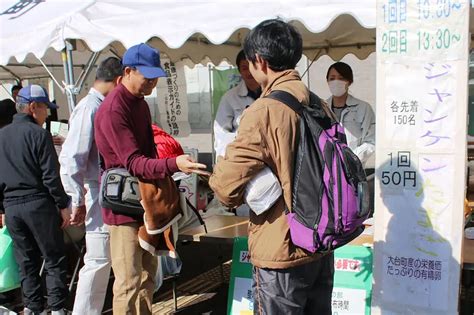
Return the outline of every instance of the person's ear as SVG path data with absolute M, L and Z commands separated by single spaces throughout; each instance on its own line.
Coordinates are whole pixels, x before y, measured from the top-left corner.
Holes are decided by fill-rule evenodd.
M 38 103 L 34 101 L 32 102 L 30 102 L 28 107 L 29 109 L 29 111 L 34 112 L 38 106 Z
M 268 62 L 259 56 L 259 54 L 255 54 L 256 60 L 257 69 L 259 67 L 261 71 L 265 73 L 266 75 L 268 68 Z
M 132 68 L 127 66 L 127 68 L 126 66 L 123 72 L 123 77 L 122 75 L 121 80 L 124 79 L 126 79 L 130 77 L 131 73 L 133 70 Z

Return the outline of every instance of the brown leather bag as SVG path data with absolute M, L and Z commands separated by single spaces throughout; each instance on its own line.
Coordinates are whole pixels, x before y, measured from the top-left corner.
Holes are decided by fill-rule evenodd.
M 144 222 L 147 233 L 153 235 L 161 233 L 165 230 L 182 216 L 182 211 L 180 207 L 180 201 L 178 188 L 173 180 L 170 176 L 167 176 L 163 179 L 146 180 L 140 179 L 139 182 L 139 189 L 141 198 L 140 202 L 145 211 L 144 216 Z

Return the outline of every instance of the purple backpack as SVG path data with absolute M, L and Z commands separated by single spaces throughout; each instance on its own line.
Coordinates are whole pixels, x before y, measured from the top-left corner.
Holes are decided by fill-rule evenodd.
M 310 106 L 303 106 L 292 94 L 282 91 L 274 91 L 266 97 L 274 99 L 287 105 L 300 115 L 299 132 L 299 139 L 294 163 L 294 173 L 292 185 L 292 209 L 286 211 L 292 243 L 311 252 L 328 252 L 346 244 L 361 234 L 364 229 L 363 222 L 370 216 L 368 185 L 364 169 L 359 159 L 347 145 L 343 127 L 336 121 L 335 117 L 316 95 L 311 93 Z

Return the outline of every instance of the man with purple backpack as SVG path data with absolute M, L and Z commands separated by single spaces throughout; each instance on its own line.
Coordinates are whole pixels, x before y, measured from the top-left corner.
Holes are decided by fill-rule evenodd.
M 268 166 L 279 180 L 283 192 L 279 199 L 266 211 L 258 215 L 250 210 L 249 241 L 249 250 L 253 267 L 253 286 L 254 314 L 331 314 L 331 302 L 334 268 L 334 258 L 331 250 L 326 254 L 309 250 L 295 244 L 288 216 L 293 205 L 292 197 L 297 151 L 300 135 L 300 115 L 285 103 L 268 96 L 274 91 L 283 91 L 289 93 L 304 106 L 310 105 L 310 92 L 304 84 L 295 68 L 302 55 L 302 41 L 301 36 L 294 27 L 280 20 L 266 20 L 256 26 L 247 36 L 244 43 L 244 51 L 249 63 L 250 71 L 262 88 L 262 96 L 253 103 L 243 114 L 236 139 L 227 146 L 225 157 L 218 159 L 209 182 L 217 197 L 227 206 L 236 207 L 243 203 L 246 185 L 263 169 Z

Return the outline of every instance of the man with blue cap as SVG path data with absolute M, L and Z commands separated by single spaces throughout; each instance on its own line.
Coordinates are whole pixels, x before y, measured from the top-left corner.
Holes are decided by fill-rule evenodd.
M 122 80 L 112 92 L 107 95 L 96 114 L 94 124 L 95 139 L 99 152 L 103 159 L 104 170 L 112 168 L 126 168 L 128 172 L 134 176 L 147 180 L 160 179 L 179 171 L 190 173 L 207 174 L 202 169 L 207 166 L 194 162 L 189 155 L 181 155 L 175 158 L 157 158 L 151 125 L 152 121 L 149 107 L 143 96 L 151 94 L 157 83 L 159 77 L 166 77 L 166 73 L 161 68 L 159 51 L 143 43 L 131 47 L 125 53 L 122 60 L 123 68 L 123 75 Z M 157 258 L 139 246 L 138 231 L 143 222 L 143 218 L 114 213 L 111 209 L 102 208 L 104 222 L 109 226 L 112 267 L 115 275 L 113 305 L 113 314 L 151 314 L 152 300 L 155 285 L 154 281 L 157 267 Z
M 13 240 L 15 258 L 20 268 L 21 285 L 25 307 L 24 314 L 46 314 L 41 281 L 39 274 L 42 264 L 41 255 L 45 263 L 48 303 L 53 315 L 63 314 L 68 292 L 66 284 L 67 269 L 62 228 L 70 224 L 69 197 L 65 192 L 59 176 L 59 165 L 51 134 L 41 127 L 48 116 L 48 108 L 56 108 L 55 104 L 51 103 L 45 89 L 38 85 L 30 85 L 19 90 L 16 100 L 17 114 L 13 117 L 13 122 L 0 130 L 0 199 L 4 206 L 6 224 Z

